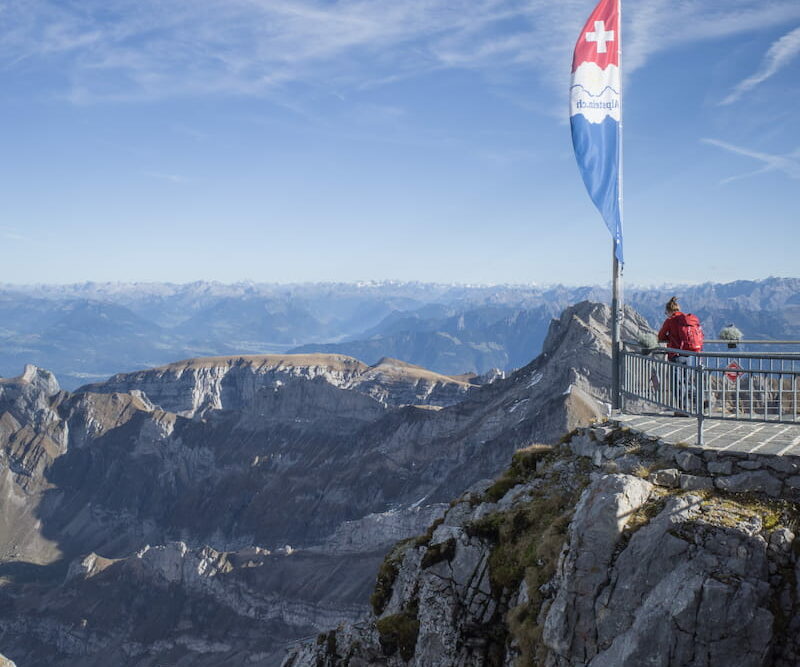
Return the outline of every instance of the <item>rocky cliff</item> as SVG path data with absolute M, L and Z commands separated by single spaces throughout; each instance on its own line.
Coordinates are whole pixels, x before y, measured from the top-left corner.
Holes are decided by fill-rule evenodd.
M 533 442 L 555 442 L 568 428 L 606 414 L 610 368 L 607 307 L 582 302 L 553 322 L 541 356 L 509 377 L 478 386 L 387 359 L 372 367 L 344 357 L 238 357 L 187 361 L 146 372 L 122 375 L 73 393 L 61 391 L 50 373 L 31 367 L 21 377 L 0 381 L 0 501 L 3 517 L 0 604 L 0 647 L 12 658 L 25 665 L 276 664 L 284 642 L 360 616 L 385 549 L 397 540 L 420 532 L 445 511 L 449 500 L 477 481 L 501 471 L 514 451 Z M 647 324 L 631 315 L 629 336 Z
M 290 651 L 283 667 L 358 665 L 543 665 L 549 667 L 729 666 L 797 665 L 800 658 L 800 623 L 797 483 L 800 459 L 685 450 L 617 428 L 580 429 L 558 446 L 533 446 L 517 452 L 507 473 L 462 495 L 424 535 L 397 544 L 382 564 L 372 596 L 372 614 L 358 623 L 344 625 Z
M 81 392 L 126 393 L 134 390 L 145 394 L 151 402 L 165 410 L 189 417 L 211 410 L 236 410 L 251 403 L 259 393 L 266 389 L 278 390 L 287 383 L 297 380 L 323 380 L 330 386 L 368 396 L 383 404 L 392 406 L 413 405 L 441 406 L 457 403 L 473 386 L 463 379 L 442 375 L 395 359 L 383 358 L 370 367 L 351 357 L 332 354 L 308 354 L 304 355 L 252 355 L 236 357 L 211 357 L 187 360 L 139 372 L 118 374 L 105 382 L 83 387 Z

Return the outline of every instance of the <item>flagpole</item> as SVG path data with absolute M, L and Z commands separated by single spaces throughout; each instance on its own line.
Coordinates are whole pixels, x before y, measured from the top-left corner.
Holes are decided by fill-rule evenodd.
M 618 412 L 621 408 L 621 329 L 624 316 L 622 290 L 622 268 L 618 259 L 616 250 L 619 239 L 613 238 L 612 243 L 612 354 L 612 409 Z M 617 0 L 618 24 L 618 39 L 620 82 L 620 112 L 618 138 L 618 153 L 619 159 L 618 182 L 618 197 L 620 221 L 620 236 L 622 231 L 623 215 L 623 88 L 622 80 L 623 76 L 622 61 L 622 0 Z
M 612 243 L 613 267 L 612 298 L 612 409 L 616 411 L 621 410 L 621 374 L 620 370 L 621 348 L 621 322 L 623 317 L 621 307 L 621 285 L 622 279 L 619 261 L 616 256 L 616 239 Z

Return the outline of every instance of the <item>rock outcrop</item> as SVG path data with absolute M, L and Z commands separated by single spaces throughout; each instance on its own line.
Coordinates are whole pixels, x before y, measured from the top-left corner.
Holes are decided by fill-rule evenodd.
M 500 479 L 462 496 L 424 536 L 398 544 L 384 560 L 372 598 L 373 612 L 359 622 L 343 626 L 289 651 L 283 667 L 384 664 L 391 665 L 542 665 L 547 667 L 734 666 L 796 665 L 800 656 L 800 607 L 795 590 L 799 563 L 794 534 L 798 527 L 797 491 L 785 485 L 779 499 L 766 494 L 737 495 L 714 490 L 732 471 L 706 472 L 713 479 L 710 489 L 701 493 L 663 485 L 669 466 L 687 462 L 686 451 L 619 429 L 604 427 L 579 431 L 558 447 L 534 446 L 516 453 L 511 467 Z
M 330 386 L 369 396 L 386 406 L 419 405 L 444 406 L 459 402 L 473 386 L 463 379 L 442 375 L 395 359 L 383 358 L 371 367 L 351 357 L 332 354 L 293 355 L 252 355 L 236 357 L 212 357 L 187 360 L 139 372 L 118 374 L 105 382 L 87 386 L 81 390 L 108 393 L 127 393 L 133 390 L 141 392 L 154 404 L 167 411 L 189 417 L 212 410 L 238 410 L 249 404 L 265 389 L 277 390 L 292 381 L 321 379 Z

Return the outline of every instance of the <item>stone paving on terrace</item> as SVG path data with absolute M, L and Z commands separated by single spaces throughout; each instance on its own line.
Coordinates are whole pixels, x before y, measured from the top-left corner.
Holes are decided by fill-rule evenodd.
M 790 424 L 706 419 L 704 423 L 704 443 L 702 447 L 708 450 L 769 455 L 789 455 L 800 456 L 800 424 Z M 659 438 L 671 444 L 681 443 L 694 446 L 697 441 L 697 419 L 693 417 L 684 418 L 659 414 L 618 414 L 612 420 L 635 431 Z

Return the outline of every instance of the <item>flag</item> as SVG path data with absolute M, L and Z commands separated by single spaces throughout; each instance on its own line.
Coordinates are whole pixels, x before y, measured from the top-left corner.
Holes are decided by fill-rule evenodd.
M 600 0 L 580 34 L 574 50 L 570 96 L 570 116 L 573 144 L 578 166 L 591 199 L 600 212 L 614 240 L 614 253 L 619 262 L 623 263 L 622 219 L 620 207 L 621 109 L 619 0 Z

